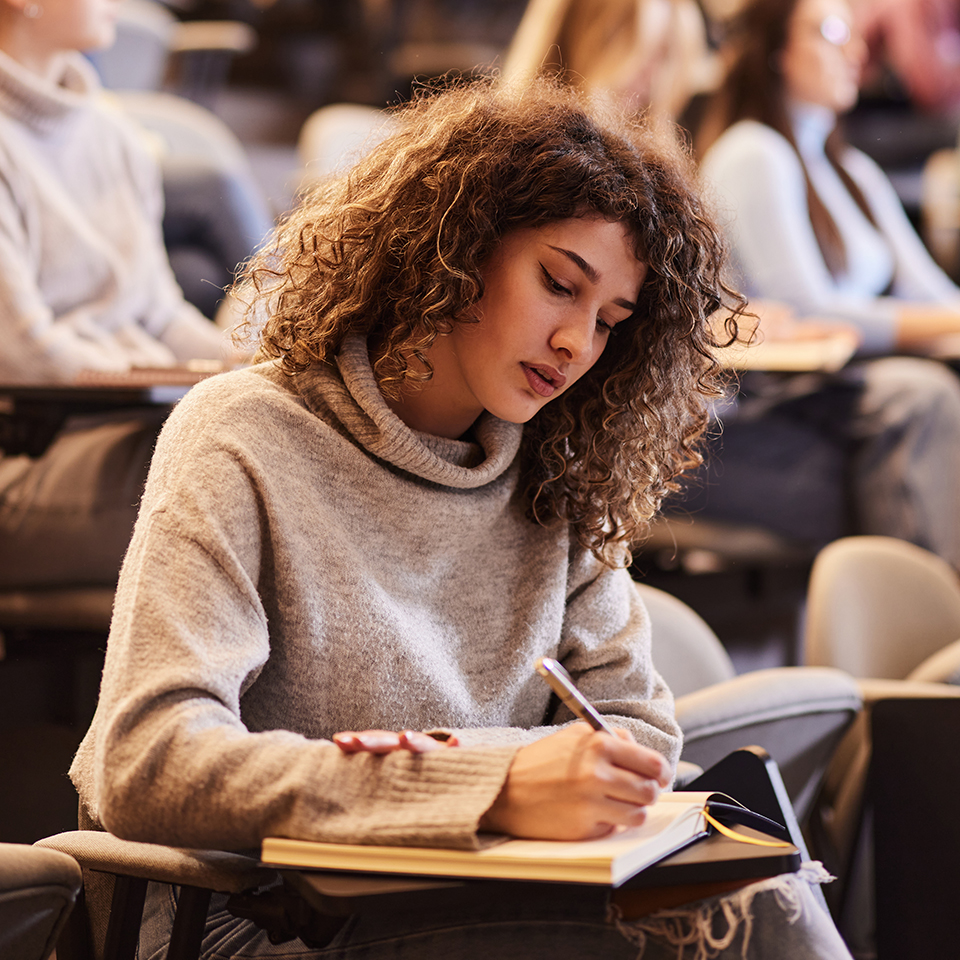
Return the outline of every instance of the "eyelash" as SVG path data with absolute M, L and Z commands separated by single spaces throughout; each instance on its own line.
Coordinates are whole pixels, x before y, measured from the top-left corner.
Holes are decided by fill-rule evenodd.
M 555 279 L 544 266 L 540 264 L 546 286 L 553 293 L 559 296 L 572 296 L 572 292 L 566 287 Z M 597 325 L 610 334 L 616 334 L 616 327 L 607 323 L 598 316 L 597 319 Z

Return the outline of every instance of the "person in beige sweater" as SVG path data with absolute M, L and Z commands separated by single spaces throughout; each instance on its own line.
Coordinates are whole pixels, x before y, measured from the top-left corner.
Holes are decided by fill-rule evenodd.
M 650 622 L 627 571 L 629 548 L 683 470 L 697 463 L 696 443 L 719 383 L 710 315 L 727 302 L 732 335 L 739 301 L 723 284 L 719 237 L 700 207 L 682 158 L 625 117 L 588 106 L 578 95 L 544 82 L 516 90 L 481 82 L 417 100 L 398 115 L 394 134 L 350 172 L 318 188 L 288 219 L 250 272 L 254 317 L 267 316 L 256 366 L 210 379 L 189 392 L 162 430 L 135 533 L 121 573 L 97 713 L 71 768 L 86 821 L 125 838 L 188 846 L 250 849 L 268 835 L 346 842 L 477 847 L 481 831 L 547 838 L 587 838 L 644 820 L 645 809 L 671 781 L 681 745 L 671 694 L 652 665 Z M 378 915 L 347 924 L 328 945 L 271 944 L 265 933 L 213 901 L 204 942 L 204 957 L 554 957 L 636 957 L 677 957 L 672 916 L 619 926 L 606 916 L 605 896 L 570 888 L 551 906 Z M 731 918 L 730 956 L 849 957 L 803 880 L 791 877 L 692 907 L 681 916 L 701 945 L 712 941 L 714 915 Z M 598 734 L 558 704 L 532 668 L 542 655 L 557 657 L 621 735 Z M 173 894 L 157 890 L 148 899 L 139 957 L 163 957 L 170 930 Z

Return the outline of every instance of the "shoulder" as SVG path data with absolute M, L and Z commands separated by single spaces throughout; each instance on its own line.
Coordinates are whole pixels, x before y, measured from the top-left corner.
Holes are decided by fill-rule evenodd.
M 862 188 L 867 189 L 876 187 L 892 189 L 889 179 L 877 162 L 865 153 L 851 146 L 846 146 L 843 151 L 841 162 L 844 168 Z
M 751 120 L 744 120 L 737 123 L 726 130 L 709 149 L 704 157 L 702 166 L 705 174 L 711 180 L 715 174 L 754 171 L 761 169 L 792 173 L 801 170 L 800 160 L 791 144 L 784 136 L 767 125 Z
M 171 492 L 177 502 L 187 490 L 193 499 L 213 502 L 242 501 L 246 492 L 260 485 L 264 477 L 276 474 L 284 463 L 293 468 L 295 460 L 311 445 L 322 426 L 318 418 L 310 413 L 292 390 L 284 386 L 284 379 L 272 362 L 212 377 L 198 383 L 178 402 L 161 431 L 151 463 L 145 505 L 171 507 Z
M 269 421 L 282 411 L 303 411 L 304 406 L 291 383 L 280 371 L 275 362 L 267 362 L 243 369 L 215 375 L 197 383 L 177 405 L 167 424 L 214 435 L 219 434 L 243 433 L 257 429 L 260 422 Z

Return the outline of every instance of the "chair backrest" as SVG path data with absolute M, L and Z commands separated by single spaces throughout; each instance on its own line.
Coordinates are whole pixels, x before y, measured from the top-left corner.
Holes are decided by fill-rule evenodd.
M 247 23 L 229 20 L 180 20 L 165 2 L 158 0 L 124 0 L 118 10 L 116 39 L 109 48 L 93 52 L 91 56 L 105 87 L 112 90 L 159 90 L 167 87 L 198 102 L 210 104 L 226 84 L 230 64 L 235 57 L 253 49 L 258 41 L 256 31 Z
M 379 143 L 390 132 L 391 124 L 389 116 L 378 108 L 362 104 L 336 103 L 323 106 L 312 113 L 303 124 L 298 139 L 298 153 L 304 169 L 304 178 L 307 183 L 319 180 L 345 168 Z
M 76 861 L 60 851 L 39 849 L 28 845 L 1 843 L 0 848 L 0 955 L 6 960 L 47 960 L 54 948 L 60 931 L 75 903 L 81 888 L 81 870 Z
M 109 89 L 140 90 L 158 90 L 164 82 L 172 39 L 177 28 L 177 18 L 167 6 L 154 0 L 124 0 L 118 12 L 116 41 L 108 48 L 95 53 L 92 57 L 105 87 Z
M 735 669 L 729 656 L 714 632 L 704 620 L 684 602 L 660 589 L 638 582 L 637 589 L 647 608 L 652 622 L 654 664 L 676 697 L 731 678 L 735 675 Z
M 926 658 L 960 638 L 960 581 L 955 571 L 938 556 L 905 541 L 878 535 L 843 538 L 826 546 L 815 559 L 809 582 L 805 634 L 805 661 L 811 665 L 838 667 L 859 678 L 905 679 Z
M 228 222 L 234 225 L 239 236 L 238 245 L 252 252 L 272 228 L 274 219 L 268 200 L 255 174 L 245 147 L 230 127 L 210 109 L 187 98 L 166 91 L 121 91 L 115 95 L 125 114 L 132 118 L 153 139 L 167 165 L 173 169 L 197 170 L 201 173 L 216 171 L 221 207 L 229 210 Z M 223 264 L 229 271 L 235 264 Z
M 201 158 L 214 161 L 221 167 L 232 170 L 250 171 L 249 159 L 241 141 L 226 123 L 210 110 L 186 98 L 168 92 L 147 90 L 143 91 L 122 91 L 116 95 L 125 113 L 159 138 L 164 151 L 179 158 Z

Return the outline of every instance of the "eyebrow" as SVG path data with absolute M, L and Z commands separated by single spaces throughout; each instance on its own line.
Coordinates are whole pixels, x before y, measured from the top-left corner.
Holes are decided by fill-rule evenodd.
M 595 268 L 574 251 L 548 244 L 549 248 L 566 257 L 581 270 L 591 283 L 596 284 L 600 282 L 600 274 Z M 613 302 L 617 305 L 629 310 L 631 313 L 635 312 L 638 305 L 623 298 L 615 298 Z

